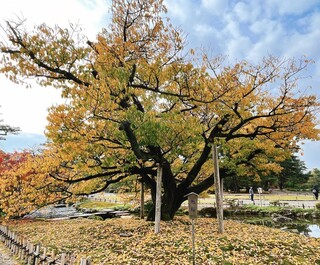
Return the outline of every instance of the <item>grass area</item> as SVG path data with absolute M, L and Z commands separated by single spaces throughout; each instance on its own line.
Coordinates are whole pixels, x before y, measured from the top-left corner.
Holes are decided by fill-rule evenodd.
M 80 203 L 79 203 L 78 207 L 81 209 L 91 209 L 100 210 L 104 209 L 111 208 L 125 207 L 125 205 L 121 203 L 116 203 L 101 201 L 89 200 L 87 200 Z
M 131 193 L 119 194 L 105 195 L 103 194 L 96 199 L 105 200 L 107 201 L 102 201 L 90 200 L 81 203 L 80 207 L 85 208 L 91 208 L 99 210 L 105 208 L 109 208 L 120 207 L 120 209 L 128 209 L 131 205 L 130 203 L 134 201 L 134 205 L 137 206 L 139 205 L 136 194 Z M 314 200 L 313 195 L 308 193 L 294 192 L 275 192 L 277 193 L 265 194 L 261 194 L 261 199 L 264 200 L 275 201 L 279 200 L 300 201 L 309 201 Z M 224 193 L 224 199 L 228 200 L 232 199 L 245 200 L 249 199 L 249 195 L 245 193 L 231 194 L 233 193 Z M 205 196 L 199 195 L 199 204 L 215 204 L 215 194 L 209 194 L 211 195 L 206 194 Z M 255 200 L 259 200 L 259 194 L 255 193 Z M 145 198 L 150 199 L 148 193 Z M 186 206 L 187 202 L 182 205 Z
M 178 217 L 174 221 L 166 222 L 161 222 L 160 234 L 154 234 L 154 223 L 133 218 L 129 219 L 108 219 L 104 221 L 84 219 L 57 221 L 11 221 L 7 224 L 11 230 L 25 236 L 32 242 L 54 249 L 58 252 L 68 252 L 75 253 L 78 258 L 92 256 L 93 265 L 100 264 L 158 264 L 192 264 L 191 222 L 188 217 Z M 195 254 L 196 264 L 280 264 L 320 264 L 320 240 L 276 229 L 261 226 L 245 224 L 230 220 L 224 222 L 225 234 L 218 234 L 217 223 L 215 218 L 197 218 L 195 224 Z
M 278 200 L 303 201 L 307 201 L 314 200 L 314 198 L 312 194 L 308 194 L 290 193 L 271 194 L 273 193 L 269 194 L 261 194 L 261 199 L 266 200 L 273 201 Z M 233 194 L 225 193 L 224 196 L 225 199 L 249 199 L 249 195 L 247 194 Z M 210 199 L 214 200 L 214 195 L 210 195 L 209 198 L 200 198 L 200 200 L 206 200 Z M 255 198 L 256 200 L 260 199 L 259 194 L 255 194 Z
M 248 205 L 243 205 L 240 209 L 246 210 L 250 210 L 252 212 L 258 212 L 256 213 L 262 212 L 271 214 L 272 213 L 281 213 L 287 210 L 288 208 L 293 213 L 308 213 L 310 214 L 316 211 L 313 209 L 294 208 L 289 208 L 291 207 L 286 208 L 279 206 L 263 206 L 261 207 L 257 205 L 247 204 Z

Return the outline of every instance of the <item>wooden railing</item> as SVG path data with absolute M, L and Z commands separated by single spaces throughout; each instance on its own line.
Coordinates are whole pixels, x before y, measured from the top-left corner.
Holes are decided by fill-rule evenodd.
M 48 252 L 46 248 L 41 247 L 40 244 L 34 244 L 28 241 L 25 237 L 21 236 L 16 233 L 12 232 L 5 226 L 0 225 L 0 239 L 6 247 L 10 249 L 11 253 L 16 256 L 27 265 L 77 265 L 75 255 L 63 253 L 57 254 L 53 251 Z M 78 264 L 83 265 L 91 265 L 91 258 L 81 258 Z

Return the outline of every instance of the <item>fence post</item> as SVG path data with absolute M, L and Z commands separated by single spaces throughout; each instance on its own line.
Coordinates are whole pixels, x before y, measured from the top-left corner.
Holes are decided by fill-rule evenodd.
M 48 264 L 52 265 L 56 264 L 63 265 L 75 265 L 76 259 L 74 255 L 68 255 L 68 259 L 66 253 L 62 253 L 60 259 L 56 259 L 56 255 L 53 249 L 51 255 L 47 256 L 47 249 L 42 247 L 43 251 L 41 255 L 41 245 L 39 244 L 35 245 L 27 240 L 24 236 L 20 236 L 16 233 L 9 230 L 7 226 L 0 225 L 0 239 L 9 250 L 21 260 L 24 264 L 29 265 L 39 265 L 39 264 L 43 265 Z M 80 265 L 91 265 L 91 258 L 89 257 L 87 258 L 81 258 Z
M 73 253 L 70 257 L 69 265 L 70 264 L 71 265 L 75 265 L 75 257 Z
M 13 232 L 11 236 L 11 249 L 10 247 L 11 253 L 15 254 L 16 248 L 16 233 Z
M 27 249 L 27 253 L 28 257 L 27 258 L 27 265 L 31 265 L 32 263 L 33 257 L 33 253 L 34 247 L 32 243 L 28 242 Z
M 23 236 L 21 239 L 21 247 L 19 255 L 19 259 L 22 260 L 24 260 L 25 255 L 26 251 L 26 240 Z
M 40 253 L 40 244 L 37 244 L 35 248 L 34 257 L 34 264 L 37 264 L 39 259 Z
M 52 252 L 51 257 L 52 255 L 52 259 L 54 262 L 55 258 L 55 250 L 53 248 Z M 55 263 L 52 263 L 53 264 Z M 50 263 L 50 264 L 51 264 L 51 263 Z
M 66 254 L 64 253 L 61 254 L 61 259 L 60 263 L 61 265 L 65 265 L 66 263 Z
M 45 248 L 43 248 L 43 252 L 41 256 L 40 254 L 40 259 L 42 260 L 41 263 L 43 265 L 45 265 L 45 263 L 47 256 L 46 257 L 47 249 Z
M 11 234 L 9 230 L 7 230 L 7 231 L 6 235 L 7 233 L 6 245 L 10 250 L 11 244 Z

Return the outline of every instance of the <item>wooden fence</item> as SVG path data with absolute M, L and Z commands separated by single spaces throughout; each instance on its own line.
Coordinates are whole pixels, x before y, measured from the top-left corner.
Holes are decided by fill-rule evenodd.
M 82 265 L 91 265 L 91 258 L 82 258 L 77 264 L 76 261 L 75 255 L 63 253 L 57 254 L 53 251 L 48 252 L 46 248 L 41 247 L 40 244 L 34 244 L 28 241 L 25 237 L 21 236 L 16 233 L 12 232 L 5 226 L 0 226 L 0 240 L 4 243 L 6 247 L 10 249 L 11 253 L 16 256 L 27 265 L 74 265 L 78 264 Z

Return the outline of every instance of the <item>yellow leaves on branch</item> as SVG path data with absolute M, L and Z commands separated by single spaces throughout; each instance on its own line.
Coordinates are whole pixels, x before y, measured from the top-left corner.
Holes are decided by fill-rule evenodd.
M 29 33 L 12 23 L 5 27 L 11 46 L 1 41 L 0 45 L 5 55 L 1 61 L 0 71 L 6 73 L 14 82 L 29 77 L 37 78 L 42 86 L 55 86 L 62 90 L 62 96 L 67 99 L 66 103 L 50 109 L 46 134 L 50 141 L 42 158 L 44 163 L 34 162 L 44 166 L 38 178 L 43 180 L 48 172 L 55 176 L 55 180 L 66 180 L 69 184 L 87 177 L 101 177 L 107 183 L 110 176 L 140 174 L 143 169 L 144 178 L 153 179 L 155 170 L 151 164 L 163 159 L 167 161 L 167 172 L 172 173 L 170 183 L 179 185 L 185 176 L 189 176 L 187 189 L 193 186 L 193 180 L 209 178 L 213 172 L 208 163 L 210 152 L 209 144 L 218 141 L 224 152 L 222 159 L 226 166 L 234 168 L 255 149 L 262 150 L 263 155 L 251 159 L 264 171 L 279 170 L 275 163 L 266 163 L 272 159 L 277 162 L 288 154 L 277 150 L 277 145 L 290 151 L 298 149 L 300 139 L 317 139 L 319 131 L 316 127 L 315 111 L 319 104 L 316 98 L 298 92 L 299 74 L 309 65 L 309 60 L 288 60 L 269 56 L 256 65 L 243 61 L 229 65 L 220 57 L 210 59 L 206 53 L 197 61 L 196 50 L 190 51 L 191 60 L 182 55 L 184 41 L 182 33 L 163 18 L 166 9 L 162 1 L 152 0 L 126 1 L 114 0 L 112 5 L 112 20 L 109 28 L 103 29 L 93 42 L 83 38 L 77 27 L 72 26 L 69 30 L 41 25 L 33 32 Z M 87 191 L 101 186 L 103 181 L 91 181 L 87 188 L 82 183 L 73 188 Z M 237 173 L 246 174 L 246 167 L 242 166 Z

